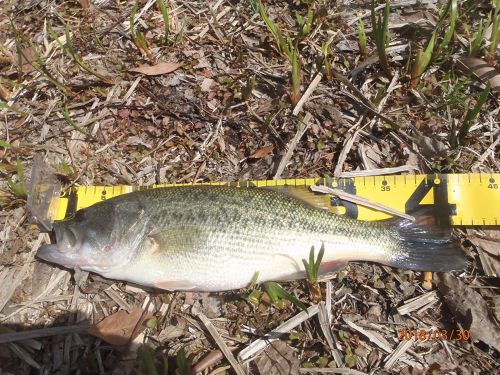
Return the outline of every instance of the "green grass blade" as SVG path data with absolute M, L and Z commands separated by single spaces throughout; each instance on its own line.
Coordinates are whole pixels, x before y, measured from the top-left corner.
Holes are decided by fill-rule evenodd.
M 156 0 L 156 2 L 159 8 L 163 18 L 164 24 L 164 41 L 165 45 L 168 41 L 169 29 L 169 14 L 168 9 L 164 2 L 164 0 Z
M 263 284 L 263 285 L 271 300 L 275 304 L 279 307 L 280 300 L 287 300 L 302 310 L 306 310 L 306 306 L 300 301 L 285 290 L 276 282 L 268 281 Z
M 451 41 L 454 33 L 455 31 L 456 22 L 458 18 L 458 9 L 457 0 L 450 0 L 449 4 L 450 16 L 450 23 L 441 43 L 439 49 L 443 49 L 446 48 Z
M 155 361 L 154 352 L 151 348 L 146 345 L 142 345 L 138 351 L 138 356 L 144 365 L 146 369 L 146 374 L 151 375 L 158 375 L 158 373 L 155 365 Z
M 463 140 L 469 131 L 473 123 L 478 116 L 483 106 L 486 102 L 488 98 L 491 88 L 490 83 L 489 82 L 486 87 L 482 92 L 479 97 L 475 105 L 472 109 L 468 111 L 466 115 L 463 123 L 458 134 L 458 138 L 461 142 Z

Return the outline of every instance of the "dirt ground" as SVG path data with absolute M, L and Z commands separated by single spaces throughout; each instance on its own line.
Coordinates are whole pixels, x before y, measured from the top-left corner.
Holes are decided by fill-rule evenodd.
M 379 173 L 381 169 L 397 167 L 397 173 L 499 173 L 500 136 L 498 94 L 500 90 L 499 58 L 500 8 L 499 1 L 391 1 L 384 28 L 385 3 L 356 0 L 326 1 L 216 1 L 144 0 L 21 1 L 3 0 L 0 4 L 0 176 L 0 373 L 5 374 L 237 373 L 270 374 L 325 373 L 356 374 L 492 374 L 499 369 L 500 267 L 500 232 L 498 227 L 455 227 L 470 261 L 466 271 L 435 275 L 430 290 L 421 273 L 365 263 L 352 263 L 330 280 L 320 283 L 322 301 L 313 301 L 306 281 L 283 283 L 283 288 L 307 306 L 307 313 L 288 300 L 273 301 L 262 287 L 223 293 L 161 292 L 85 274 L 80 275 L 35 259 L 36 250 L 51 239 L 34 224 L 25 202 L 34 155 L 39 155 L 51 166 L 62 186 L 127 185 L 312 177 L 343 177 L 349 172 Z M 269 333 L 287 321 L 279 340 L 257 349 Z

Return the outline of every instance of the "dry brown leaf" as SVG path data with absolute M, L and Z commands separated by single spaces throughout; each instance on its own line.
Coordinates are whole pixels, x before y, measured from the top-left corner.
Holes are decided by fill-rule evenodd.
M 458 61 L 460 68 L 468 73 L 472 74 L 483 83 L 489 82 L 491 87 L 491 92 L 500 92 L 500 73 L 491 65 L 485 61 L 481 59 L 473 57 L 468 57 L 464 58 L 460 58 Z
M 135 306 L 129 314 L 126 310 L 122 310 L 110 315 L 95 325 L 90 328 L 87 332 L 113 345 L 124 345 L 129 343 L 136 337 L 146 328 L 144 322 L 152 316 L 151 312 L 145 312 L 142 308 Z
M 29 73 L 35 70 L 35 69 L 32 64 L 36 59 L 36 55 L 32 47 L 28 47 L 24 49 L 23 50 L 21 54 L 22 72 L 25 73 Z
M 490 241 L 486 239 L 478 238 L 470 238 L 470 241 L 475 245 L 479 247 L 483 250 L 495 256 L 500 256 L 500 243 L 498 242 Z
M 299 373 L 299 369 L 300 361 L 297 357 L 294 350 L 284 341 L 279 340 L 272 343 L 259 357 L 256 362 L 260 374 L 272 375 L 291 374 L 295 374 Z
M 463 324 L 464 328 L 470 330 L 470 335 L 473 339 L 482 341 L 500 351 L 500 340 L 497 327 L 490 315 L 489 308 L 486 302 L 480 294 L 456 277 L 448 273 L 437 274 L 438 280 L 438 288 L 448 307 L 456 317 Z
M 11 92 L 4 86 L 0 83 L 0 98 L 6 101 L 9 101 L 11 97 Z
M 148 65 L 138 66 L 140 67 L 130 69 L 130 71 L 144 74 L 150 76 L 166 74 L 174 71 L 182 65 L 177 63 L 162 62 L 152 66 Z
M 444 155 L 449 151 L 448 147 L 442 142 L 438 139 L 434 137 L 430 137 L 419 134 L 417 134 L 413 139 L 415 143 L 419 146 L 420 152 L 425 156 L 430 157 Z
M 261 158 L 269 154 L 274 148 L 274 146 L 273 145 L 270 145 L 263 147 L 258 150 L 249 156 L 249 158 L 251 158 L 256 159 Z

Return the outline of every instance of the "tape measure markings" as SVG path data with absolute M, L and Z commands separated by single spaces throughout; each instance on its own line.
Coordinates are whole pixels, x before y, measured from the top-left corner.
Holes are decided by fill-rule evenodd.
M 412 180 L 406 175 L 381 176 L 364 176 L 344 178 L 306 178 L 275 180 L 255 180 L 243 182 L 230 182 L 164 184 L 144 187 L 119 185 L 120 186 L 85 186 L 73 188 L 66 191 L 54 202 L 50 203 L 50 215 L 57 220 L 71 217 L 79 209 L 87 207 L 97 202 L 130 192 L 158 187 L 185 186 L 200 185 L 250 187 L 284 187 L 299 188 L 314 185 L 322 185 L 341 189 L 349 193 L 361 196 L 409 214 L 420 208 L 431 208 L 441 220 L 447 220 L 451 216 L 452 225 L 498 225 L 500 208 L 500 192 L 497 181 L 500 181 L 500 174 L 489 173 L 487 178 L 482 179 L 482 174 L 450 174 L 414 175 Z M 340 214 L 346 214 L 362 220 L 381 220 L 392 216 L 376 210 L 345 201 L 337 197 L 326 195 L 314 197 L 314 204 L 323 207 L 327 205 L 330 211 Z

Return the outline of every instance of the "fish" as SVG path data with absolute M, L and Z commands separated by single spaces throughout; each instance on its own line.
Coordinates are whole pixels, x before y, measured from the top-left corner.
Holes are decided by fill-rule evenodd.
M 324 249 L 323 259 L 319 267 L 320 274 L 325 275 L 338 271 L 351 261 L 367 261 L 410 270 L 443 272 L 463 270 L 467 265 L 467 259 L 460 247 L 460 242 L 440 227 L 423 225 L 407 220 L 393 221 L 389 223 L 360 221 L 322 209 L 292 195 L 269 189 L 252 187 L 208 186 L 201 185 L 158 188 L 138 191 L 118 196 L 79 210 L 70 219 L 54 222 L 54 228 L 56 243 L 42 246 L 37 251 L 38 258 L 70 268 L 93 272 L 107 278 L 130 282 L 143 286 L 169 290 L 214 292 L 246 288 L 257 276 L 257 282 L 274 281 L 288 281 L 306 278 L 304 259 L 309 259 L 310 251 Z

